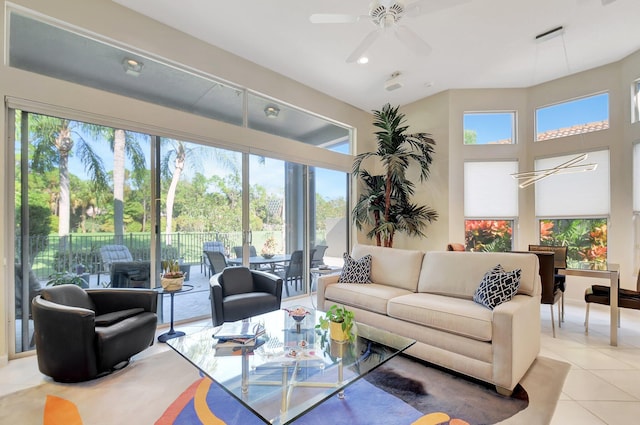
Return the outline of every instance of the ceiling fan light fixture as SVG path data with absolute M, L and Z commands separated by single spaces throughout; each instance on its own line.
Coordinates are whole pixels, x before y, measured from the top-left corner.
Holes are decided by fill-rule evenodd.
M 142 70 L 144 64 L 142 62 L 132 58 L 123 58 L 122 64 L 126 74 L 134 76 L 139 76 Z
M 273 105 L 269 105 L 265 107 L 264 112 L 267 118 L 274 119 L 278 117 L 280 110 L 277 106 Z

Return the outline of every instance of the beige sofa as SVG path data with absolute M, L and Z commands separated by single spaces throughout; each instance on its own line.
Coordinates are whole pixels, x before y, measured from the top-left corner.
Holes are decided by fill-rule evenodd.
M 509 394 L 527 371 L 539 352 L 540 342 L 540 280 L 536 254 L 449 252 L 427 252 L 363 245 L 355 245 L 351 256 L 357 260 L 367 254 L 372 254 L 371 284 L 337 283 L 339 275 L 325 275 L 318 278 L 317 305 L 320 310 L 326 310 L 333 304 L 347 305 L 355 313 L 356 321 L 375 326 L 417 340 L 405 353 L 495 385 L 499 393 Z M 520 287 L 515 297 L 491 310 L 473 301 L 473 295 L 484 274 L 499 263 L 507 270 L 521 269 Z

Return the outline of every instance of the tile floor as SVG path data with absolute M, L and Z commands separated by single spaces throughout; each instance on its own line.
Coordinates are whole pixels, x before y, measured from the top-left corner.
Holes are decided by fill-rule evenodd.
M 556 328 L 557 338 L 552 337 L 549 306 L 541 306 L 542 329 L 541 344 L 541 355 L 568 362 L 572 366 L 567 378 L 551 425 L 577 424 L 584 425 L 614 425 L 638 423 L 640 416 L 640 311 L 622 310 L 622 326 L 619 330 L 619 346 L 614 348 L 609 345 L 608 326 L 609 313 L 606 307 L 592 306 L 589 335 L 585 335 L 583 325 L 585 308 L 584 303 L 576 301 L 566 301 L 565 321 L 561 329 Z M 44 379 L 37 369 L 35 355 L 11 361 L 7 366 L 0 368 L 0 396 L 20 389 L 39 384 Z M 208 320 L 180 325 L 175 327 L 189 333 L 208 325 Z M 170 349 L 165 344 L 158 343 L 140 355 L 146 356 Z M 310 297 L 305 298 L 283 301 L 284 306 L 302 304 L 311 307 Z M 166 328 L 160 328 L 158 334 L 166 332 Z

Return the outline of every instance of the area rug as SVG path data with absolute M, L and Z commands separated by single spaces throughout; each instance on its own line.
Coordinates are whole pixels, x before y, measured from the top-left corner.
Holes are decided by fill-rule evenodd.
M 305 425 L 328 424 L 407 425 L 448 424 L 452 425 L 500 423 L 505 424 L 549 424 L 569 368 L 566 363 L 542 357 L 537 359 L 511 398 L 500 397 L 491 387 L 403 357 L 398 357 L 349 387 L 344 401 L 334 397 L 294 422 Z M 78 384 L 61 384 L 45 379 L 41 385 L 0 397 L 0 423 L 58 425 L 145 424 L 166 425 L 207 424 L 248 425 L 263 423 L 214 383 L 200 375 L 197 370 L 177 354 L 171 351 L 135 360 L 126 368 L 100 379 Z

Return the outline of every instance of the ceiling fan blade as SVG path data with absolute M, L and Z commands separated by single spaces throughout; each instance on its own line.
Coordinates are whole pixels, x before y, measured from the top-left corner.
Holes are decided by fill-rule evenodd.
M 406 26 L 397 26 L 395 33 L 396 37 L 412 51 L 419 55 L 426 56 L 430 54 L 432 50 L 428 43 L 427 43 L 414 32 Z
M 369 33 L 351 54 L 347 57 L 346 62 L 351 63 L 356 62 L 366 51 L 375 41 L 378 38 L 382 31 L 382 29 L 378 29 Z
M 404 11 L 405 16 L 412 17 L 419 16 L 424 14 L 436 12 L 442 10 L 448 9 L 462 4 L 470 2 L 472 0 L 451 0 L 444 2 L 445 1 L 423 0 L 418 0 L 406 6 Z
M 318 23 L 333 23 L 337 24 L 350 23 L 355 23 L 359 21 L 361 17 L 356 15 L 338 14 L 330 14 L 320 13 L 318 14 L 312 14 L 309 18 L 310 22 L 315 24 Z

